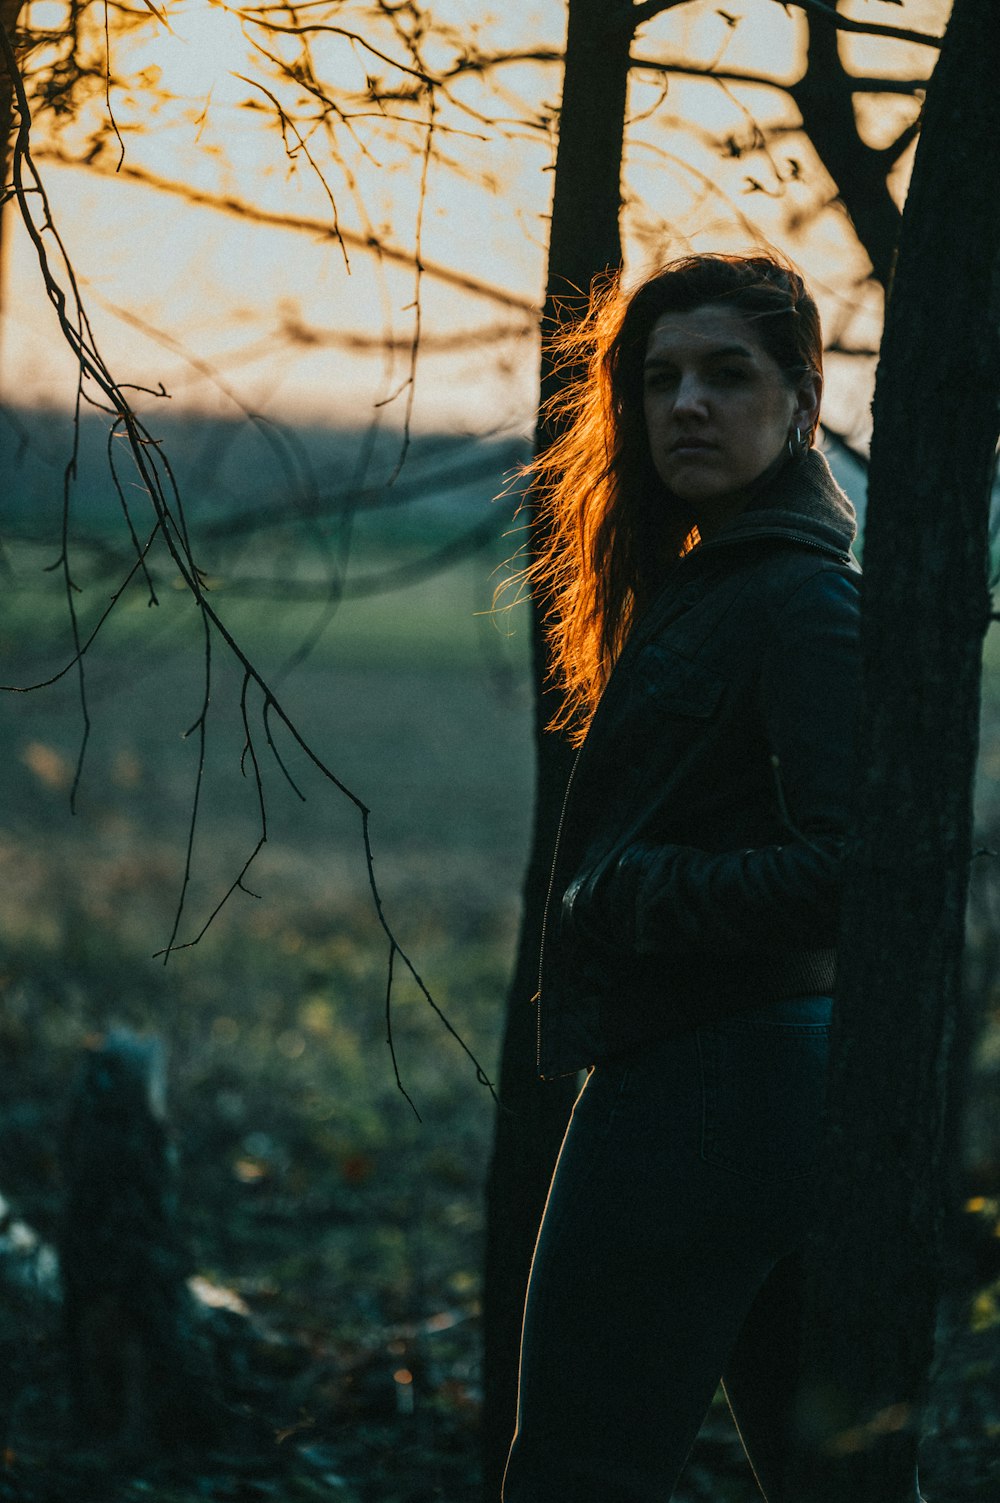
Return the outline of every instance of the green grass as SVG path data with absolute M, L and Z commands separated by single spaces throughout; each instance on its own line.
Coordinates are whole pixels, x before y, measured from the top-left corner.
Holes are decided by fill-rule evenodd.
M 434 551 L 434 539 L 390 550 L 380 545 L 355 550 L 346 578 L 348 595 L 338 602 L 328 602 L 330 567 L 317 555 L 276 577 L 299 582 L 310 595 L 301 600 L 267 592 L 272 574 L 267 561 L 242 558 L 237 566 L 214 570 L 196 553 L 206 570 L 207 601 L 250 657 L 265 656 L 272 667 L 310 641 L 317 661 L 354 666 L 419 664 L 420 668 L 471 666 L 484 661 L 507 672 L 523 672 L 529 651 L 529 620 L 525 608 L 493 610 L 493 588 L 500 579 L 509 544 L 499 538 L 471 557 L 416 583 L 397 583 L 401 566 L 421 568 Z M 21 544 L 14 551 L 15 572 L 8 578 L 0 623 L 0 651 L 6 663 L 66 661 L 73 653 L 65 582 L 61 570 L 51 570 L 53 550 Z M 199 613 L 174 564 L 160 555 L 153 568 L 158 603 L 153 607 L 142 579 L 138 575 L 100 628 L 98 648 L 135 649 L 156 657 L 179 650 L 198 652 L 202 628 Z M 96 553 L 80 552 L 73 561 L 74 601 L 81 639 L 86 640 L 98 626 L 129 566 L 124 559 L 114 564 Z M 249 579 L 262 579 L 262 594 L 253 595 L 240 582 Z M 367 593 L 357 596 L 350 592 L 363 585 Z
M 400 1073 L 423 1119 L 420 1124 L 397 1088 L 385 1037 L 386 942 L 372 905 L 357 811 L 283 731 L 275 740 L 302 802 L 268 751 L 257 698 L 250 716 L 268 801 L 268 841 L 246 881 L 259 899 L 237 892 L 198 945 L 160 962 L 180 895 L 199 748 L 191 728 L 203 702 L 204 653 L 196 618 L 183 594 L 167 588 L 156 611 L 134 590 L 87 659 L 92 731 L 75 817 L 67 805 L 82 725 L 74 674 L 38 694 L 10 696 L 0 723 L 3 811 L 0 835 L 0 1058 L 6 1087 L 0 1113 L 0 1189 L 43 1235 L 52 1236 L 60 1201 L 58 1138 L 82 1048 L 115 1023 L 159 1033 L 169 1048 L 169 1112 L 178 1152 L 181 1214 L 195 1269 L 235 1290 L 312 1365 L 277 1366 L 260 1380 L 276 1425 L 311 1420 L 281 1496 L 313 1496 L 321 1485 L 304 1456 L 309 1448 L 348 1484 L 326 1495 L 383 1503 L 415 1497 L 425 1472 L 448 1503 L 467 1503 L 474 1473 L 482 1191 L 492 1128 L 492 1105 L 471 1064 L 398 963 L 392 1018 Z M 323 615 L 320 606 L 250 603 L 219 584 L 211 597 L 324 763 L 370 806 L 375 868 L 389 922 L 452 1024 L 492 1075 L 496 1064 L 531 808 L 530 704 L 524 619 L 476 617 L 490 600 L 492 559 L 480 557 L 419 586 L 344 603 L 303 663 L 286 671 L 289 659 Z M 216 642 L 201 808 L 180 939 L 193 938 L 239 871 L 260 833 L 254 781 L 242 774 L 241 678 Z M 15 561 L 39 588 L 7 593 L 0 616 L 3 678 L 40 676 L 68 652 L 60 587 L 35 554 Z M 1000 649 L 988 638 L 980 800 L 985 837 L 995 819 Z M 18 1412 L 15 1445 L 51 1459 L 50 1392 L 40 1378 Z M 416 1374 L 417 1419 L 408 1430 L 391 1410 L 400 1363 Z M 99 611 L 108 586 L 81 573 L 83 618 Z M 141 1494 L 165 1502 L 194 1493 L 161 1479 Z M 360 571 L 393 564 L 372 550 Z
M 0 727 L 4 812 L 0 829 L 0 1049 L 6 1096 L 0 1112 L 0 1190 L 42 1235 L 52 1237 L 59 1208 L 58 1141 L 82 1048 L 112 1025 L 157 1032 L 168 1046 L 170 1119 L 178 1150 L 181 1212 L 195 1269 L 241 1293 L 261 1319 L 322 1357 L 314 1380 L 280 1372 L 265 1383 L 275 1424 L 293 1424 L 310 1409 L 309 1441 L 337 1451 L 327 1470 L 368 1478 L 357 1497 L 404 1498 L 432 1461 L 459 1503 L 474 1476 L 483 1183 L 492 1129 L 492 1103 L 468 1059 L 397 959 L 392 1018 L 398 1070 L 422 1122 L 398 1090 L 384 1034 L 388 948 L 371 900 L 358 812 L 281 729 L 276 742 L 303 803 L 268 750 L 257 696 L 250 715 L 267 797 L 268 840 L 246 883 L 260 898 L 237 893 L 198 944 L 163 963 L 152 956 L 168 939 L 181 889 L 199 750 L 197 736 L 183 738 L 203 703 L 204 650 L 189 603 L 173 590 L 151 611 L 137 589 L 117 610 L 86 661 L 92 728 L 75 817 L 67 806 L 82 724 L 74 673 L 47 690 L 8 697 Z M 416 588 L 345 604 L 302 664 L 284 668 L 320 613 L 316 607 L 263 606 L 212 592 L 226 623 L 270 679 L 317 756 L 371 806 L 371 834 L 387 919 L 449 1021 L 491 1074 L 495 1071 L 530 813 L 530 715 L 525 652 L 473 616 L 491 588 L 469 563 Z M 253 779 L 242 775 L 241 677 L 216 641 L 202 796 L 181 940 L 195 936 L 253 848 L 261 828 Z M 8 593 L 0 620 L 4 679 L 42 677 L 68 652 L 58 580 L 42 577 L 42 591 Z M 25 1385 L 12 1446 L 53 1463 L 45 1364 Z M 397 1366 L 413 1360 L 418 1417 L 408 1439 L 377 1416 Z M 83 578 L 82 617 L 92 619 L 103 585 Z M 397 1335 L 438 1317 L 440 1335 Z M 308 1481 L 306 1461 L 284 1487 L 290 1497 Z M 367 1423 L 379 1461 L 357 1440 Z M 333 1421 L 351 1410 L 350 1439 Z M 162 1482 L 152 1496 L 182 1496 Z

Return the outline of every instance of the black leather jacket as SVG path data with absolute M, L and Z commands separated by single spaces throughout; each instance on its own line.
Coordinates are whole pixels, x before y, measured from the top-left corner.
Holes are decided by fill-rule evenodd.
M 848 822 L 858 687 L 859 571 L 850 551 L 855 529 L 853 509 L 818 452 L 787 462 L 730 526 L 677 562 L 657 602 L 637 625 L 613 671 L 569 779 L 554 859 L 540 964 L 538 1062 L 542 1076 L 568 1073 L 632 1046 L 790 996 L 830 992 L 833 986 L 841 856 Z

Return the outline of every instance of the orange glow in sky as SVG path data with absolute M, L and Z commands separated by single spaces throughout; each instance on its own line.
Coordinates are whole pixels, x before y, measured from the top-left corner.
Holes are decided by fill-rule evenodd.
M 305 7 L 298 16 L 341 28 L 310 35 L 307 55 L 296 36 L 264 29 L 247 10 L 200 0 L 167 0 L 165 27 L 151 15 L 112 35 L 111 108 L 126 151 L 120 174 L 115 138 L 92 150 L 108 112 L 100 89 L 58 124 L 38 111 L 33 139 L 57 223 L 70 250 L 101 347 L 118 380 L 166 386 L 175 402 L 231 411 L 235 401 L 276 415 L 364 423 L 378 401 L 399 413 L 406 399 L 416 286 L 414 268 L 359 247 L 366 234 L 410 254 L 419 240 L 427 271 L 420 283 L 420 315 L 426 343 L 418 365 L 413 420 L 481 432 L 527 428 L 535 401 L 537 349 L 530 308 L 541 300 L 560 70 L 554 60 L 509 61 L 487 80 L 473 71 L 457 76 L 436 109 L 424 197 L 420 193 L 428 123 L 426 96 L 378 54 L 416 65 L 398 36 L 366 19 L 364 3 Z M 651 21 L 636 38 L 630 92 L 623 221 L 630 267 L 689 249 L 746 245 L 756 234 L 788 249 L 814 281 L 830 332 L 863 346 L 877 343 L 881 300 L 863 281 L 866 264 L 826 177 L 797 128 L 798 114 L 787 95 L 752 78 L 792 82 L 803 68 L 805 19 L 770 0 L 692 0 Z M 70 403 L 74 370 L 44 299 L 28 239 L 8 209 L 4 312 L 0 332 L 0 388 L 26 402 Z M 438 75 L 453 67 L 461 50 L 559 53 L 566 15 L 560 0 L 483 9 L 476 0 L 443 0 L 430 8 L 444 32 L 421 43 L 420 65 Z M 877 38 L 843 36 L 842 55 L 853 73 L 924 77 L 934 62 L 932 50 Z M 941 34 L 950 0 L 847 0 L 841 13 Z M 918 107 L 913 94 L 858 95 L 859 120 L 873 145 L 894 137 Z M 253 208 L 260 223 L 146 185 L 149 179 Z M 865 421 L 856 383 L 839 394 L 833 366 L 829 399 L 843 407 L 842 425 Z M 22 15 L 30 28 L 59 26 L 60 0 L 35 0 Z M 361 98 L 371 75 L 395 93 L 381 113 Z M 94 7 L 87 46 L 101 58 L 103 14 Z M 718 79 L 663 74 L 670 63 L 715 70 Z M 337 107 L 324 118 L 317 97 L 325 90 Z M 332 234 L 335 222 L 348 232 L 345 247 Z M 910 155 L 897 174 L 902 193 Z M 266 12 L 285 26 L 288 13 Z

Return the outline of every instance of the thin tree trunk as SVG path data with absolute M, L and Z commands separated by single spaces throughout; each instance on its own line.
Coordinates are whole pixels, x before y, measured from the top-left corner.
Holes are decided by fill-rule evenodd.
M 0 53 L 0 190 L 7 185 L 11 156 L 10 149 L 13 129 L 14 105 L 14 89 L 2 53 Z M 7 233 L 10 217 L 7 207 L 0 202 L 0 312 L 3 308 L 6 284 L 5 269 L 7 254 Z M 17 23 L 24 0 L 0 0 L 0 23 L 14 46 Z
M 988 622 L 987 525 L 1000 399 L 1000 98 L 994 74 L 1000 51 L 1000 9 L 993 0 L 956 0 L 945 45 L 930 86 L 888 310 L 877 386 L 866 541 L 862 651 L 864 683 L 857 838 L 849 865 L 824 1201 L 814 1246 L 814 1276 L 801 1416 L 808 1445 L 795 1495 L 819 1503 L 913 1503 L 913 1472 L 941 1280 L 941 1235 L 947 1209 L 948 1085 L 956 1075 L 954 1051 L 971 846 L 973 777 L 977 746 L 982 642 Z
M 519 952 L 509 997 L 500 1075 L 500 1107 L 487 1189 L 487 1238 L 484 1281 L 484 1499 L 496 1500 L 515 1416 L 518 1349 L 525 1285 L 547 1188 L 576 1087 L 575 1078 L 544 1084 L 537 1079 L 535 1006 L 541 922 L 558 819 L 569 763 L 569 747 L 545 729 L 554 709 L 541 619 L 533 618 L 533 664 L 536 689 L 536 799 L 532 850 L 525 881 Z M 620 182 L 631 23 L 627 7 L 610 7 L 605 0 L 570 0 L 559 140 L 555 174 L 543 332 L 549 335 L 562 319 L 581 311 L 595 275 L 620 265 Z M 543 354 L 542 399 L 550 396 L 561 378 Z M 538 547 L 540 520 L 532 517 L 533 547 Z M 539 426 L 537 444 L 544 444 L 552 435 Z
M 884 288 L 888 285 L 900 229 L 900 213 L 889 189 L 887 177 L 891 164 L 884 153 L 866 144 L 859 133 L 853 99 L 853 81 L 845 69 L 840 56 L 838 30 L 830 17 L 810 15 L 806 72 L 789 91 L 801 114 L 804 129 L 835 185 L 841 201 L 872 264 L 873 273 Z
M 0 183 L 6 183 L 10 157 L 9 150 L 13 124 L 14 104 L 14 88 L 3 56 L 0 52 Z M 0 21 L 12 45 L 15 46 L 17 21 L 25 0 L 0 0 Z

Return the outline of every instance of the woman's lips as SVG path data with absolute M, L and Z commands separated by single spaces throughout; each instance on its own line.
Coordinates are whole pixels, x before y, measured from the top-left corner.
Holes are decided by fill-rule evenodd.
M 671 447 L 670 454 L 677 456 L 682 456 L 690 454 L 700 454 L 709 452 L 716 446 L 708 441 L 689 438 L 677 440 Z

